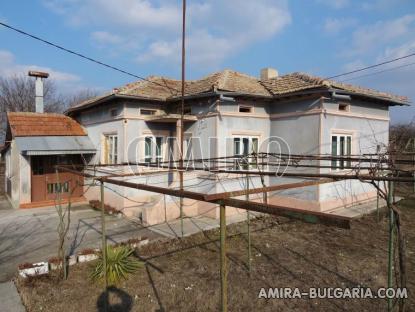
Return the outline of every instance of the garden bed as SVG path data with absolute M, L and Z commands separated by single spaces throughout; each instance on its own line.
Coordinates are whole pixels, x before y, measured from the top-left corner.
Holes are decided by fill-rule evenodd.
M 377 223 L 376 216 L 368 216 L 352 222 L 352 229 L 348 230 L 303 223 L 282 218 L 266 217 L 252 222 L 252 270 L 250 275 L 246 269 L 247 251 L 245 236 L 233 234 L 246 230 L 245 224 L 228 226 L 228 254 L 229 264 L 228 283 L 229 311 L 382 311 L 386 309 L 386 301 L 382 299 L 361 299 L 357 300 L 335 299 L 257 299 L 262 287 L 299 287 L 302 291 L 312 287 L 355 287 L 359 285 L 376 289 L 387 284 L 387 262 L 388 220 L 384 219 Z M 110 290 L 109 300 L 115 311 L 218 311 L 220 306 L 219 252 L 218 231 L 214 230 L 178 240 L 151 243 L 138 249 L 139 258 L 147 260 L 147 265 L 125 281 Z M 18 280 L 17 285 L 28 311 L 99 311 L 105 300 L 102 285 L 93 283 L 89 277 L 94 262 L 71 266 L 68 281 L 56 281 L 53 272 L 46 276 Z M 407 276 L 409 296 L 407 303 L 407 311 L 415 311 L 415 301 L 413 295 L 415 279 L 415 200 L 404 200 L 400 204 L 403 214 L 403 223 L 407 241 Z

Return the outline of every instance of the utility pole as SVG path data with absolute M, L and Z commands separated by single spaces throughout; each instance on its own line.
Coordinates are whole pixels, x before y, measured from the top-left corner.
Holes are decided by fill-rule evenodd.
M 185 93 L 185 40 L 186 18 L 186 0 L 183 0 L 182 25 L 182 57 L 181 80 L 181 113 L 179 130 L 180 132 L 180 154 L 179 152 L 180 160 L 179 162 L 180 166 L 179 173 L 180 187 L 181 192 L 184 190 L 183 171 L 184 165 L 183 167 L 184 137 L 184 107 L 185 101 L 184 97 Z M 181 237 L 185 236 L 184 235 L 183 224 L 183 197 L 180 197 L 180 209 L 181 231 Z

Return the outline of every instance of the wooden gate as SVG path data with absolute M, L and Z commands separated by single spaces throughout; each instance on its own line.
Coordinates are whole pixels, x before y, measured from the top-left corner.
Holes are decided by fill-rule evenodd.
M 56 174 L 54 166 L 58 164 L 73 163 L 79 164 L 77 155 L 70 156 L 31 156 L 31 163 L 32 172 L 31 177 L 31 201 L 34 202 L 54 200 L 58 199 L 58 193 L 60 193 L 61 200 L 62 199 L 81 197 L 83 194 L 83 184 L 84 182 L 83 177 L 69 173 L 62 173 Z

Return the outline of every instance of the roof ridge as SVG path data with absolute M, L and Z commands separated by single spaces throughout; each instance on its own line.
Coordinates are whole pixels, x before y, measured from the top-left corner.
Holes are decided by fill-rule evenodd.
M 260 78 L 244 73 L 230 69 L 225 69 L 225 71 L 227 71 L 231 73 L 233 73 L 243 77 L 255 80 L 260 81 Z
M 230 71 L 225 69 L 226 70 L 221 71 L 219 76 L 217 80 L 217 85 L 218 89 L 224 89 L 226 85 L 226 83 L 230 74 Z
M 60 116 L 69 117 L 63 114 L 63 113 L 47 112 L 42 113 L 38 112 L 13 111 L 9 111 L 8 113 L 7 111 L 7 115 L 33 115 L 50 116 Z

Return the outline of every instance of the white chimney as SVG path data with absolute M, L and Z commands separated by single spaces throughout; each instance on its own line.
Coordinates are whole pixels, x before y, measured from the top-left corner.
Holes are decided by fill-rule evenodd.
M 279 77 L 278 76 L 278 71 L 276 69 L 267 67 L 268 68 L 265 68 L 261 69 L 260 74 L 260 79 L 262 80 L 266 80 Z
M 44 112 L 43 91 L 43 79 L 49 78 L 49 74 L 45 72 L 33 71 L 29 71 L 28 75 L 36 78 L 35 85 L 35 104 L 36 110 L 34 110 L 38 113 L 42 113 Z

